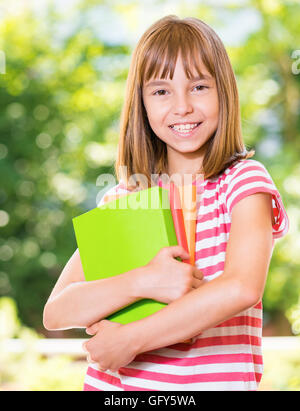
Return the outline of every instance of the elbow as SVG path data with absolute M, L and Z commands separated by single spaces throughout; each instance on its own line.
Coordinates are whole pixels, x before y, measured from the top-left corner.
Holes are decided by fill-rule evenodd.
M 52 301 L 47 303 L 44 308 L 43 315 L 43 324 L 44 328 L 50 331 L 64 330 L 72 328 L 86 328 L 91 324 L 87 324 L 79 318 L 75 323 L 74 319 L 67 315 L 67 311 L 63 317 L 61 313 L 60 307 L 57 306 L 56 302 Z
M 43 315 L 43 324 L 44 328 L 50 331 L 58 330 L 60 328 L 58 323 L 53 312 L 53 310 L 51 306 L 51 303 L 48 302 L 45 306 L 44 308 Z
M 249 294 L 246 300 L 246 308 L 248 308 L 252 307 L 256 305 L 261 301 L 262 297 L 262 295 L 256 290 L 251 290 L 250 289 Z
M 254 306 L 260 302 L 262 298 L 262 294 L 261 290 L 258 290 L 257 288 L 249 286 L 249 284 L 239 283 L 237 287 L 238 293 L 237 292 L 237 297 L 241 305 L 241 311 L 245 310 Z

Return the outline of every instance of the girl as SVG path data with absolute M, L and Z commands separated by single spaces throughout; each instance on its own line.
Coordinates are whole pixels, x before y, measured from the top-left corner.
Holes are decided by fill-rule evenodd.
M 223 44 L 211 28 L 196 18 L 179 19 L 175 16 L 168 16 L 154 23 L 142 36 L 134 52 L 129 72 L 116 165 L 116 172 L 120 183 L 109 190 L 102 203 L 111 196 L 131 193 L 128 177 L 139 174 L 145 177 L 142 183 L 136 182 L 135 189 L 145 189 L 145 180 L 152 184 L 151 174 L 158 174 L 162 184 L 162 175 L 177 176 L 202 174 L 204 179 L 192 181 L 202 195 L 197 217 L 196 236 L 195 267 L 175 259 L 189 257 L 180 246 L 163 248 L 147 265 L 109 279 L 85 282 L 78 250 L 70 258 L 51 294 L 44 310 L 44 324 L 49 330 L 84 326 L 92 337 L 83 345 L 90 363 L 85 380 L 85 390 L 256 390 L 261 379 L 263 367 L 261 345 L 262 323 L 262 297 L 275 239 L 287 234 L 289 222 L 279 193 L 270 175 L 261 163 L 250 158 L 255 154 L 245 149 L 241 133 L 237 87 L 233 71 Z M 142 320 L 124 325 L 104 320 L 107 315 L 140 298 L 151 298 L 168 303 L 162 310 Z M 181 342 L 192 338 L 191 344 Z

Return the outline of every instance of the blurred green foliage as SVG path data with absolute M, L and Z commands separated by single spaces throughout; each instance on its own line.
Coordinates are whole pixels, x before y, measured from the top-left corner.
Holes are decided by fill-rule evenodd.
M 36 351 L 34 344 L 40 337 L 36 332 L 29 328 L 22 325 L 19 318 L 16 305 L 13 299 L 4 296 L 0 300 L 0 390 L 50 391 L 60 391 L 58 390 L 77 391 L 82 390 L 84 375 L 86 368 L 86 362 L 74 362 L 73 357 L 62 355 L 55 355 L 47 358 Z M 5 342 L 11 338 L 16 338 L 25 345 L 25 350 L 18 353 L 10 352 L 5 351 Z
M 264 353 L 264 372 L 259 388 L 260 391 L 300 391 L 300 354 L 299 350 L 289 350 L 285 351 L 281 350 L 266 350 Z
M 21 322 L 42 332 L 42 309 L 62 269 L 76 248 L 72 218 L 96 206 L 96 199 L 107 189 L 96 185 L 97 177 L 103 173 L 112 173 L 118 138 L 119 118 L 132 48 L 138 39 L 137 31 L 143 32 L 152 22 L 166 14 L 176 14 L 181 17 L 194 16 L 204 20 L 222 36 L 231 25 L 231 35 L 224 36 L 224 41 L 236 73 L 240 94 L 243 130 L 246 146 L 257 149 L 255 158 L 266 166 L 279 190 L 290 218 L 290 232 L 284 239 L 276 241 L 264 298 L 265 313 L 269 323 L 281 316 L 297 322 L 299 290 L 300 244 L 299 226 L 300 222 L 300 165 L 299 161 L 300 145 L 300 74 L 296 74 L 297 62 L 291 55 L 300 45 L 295 40 L 300 38 L 300 2 L 272 0 L 265 1 L 251 0 L 240 2 L 212 2 L 172 1 L 172 9 L 165 0 L 149 2 L 148 1 L 74 1 L 74 8 L 66 13 L 59 10 L 53 1 L 46 2 L 38 11 L 25 5 L 17 11 L 5 13 L 0 22 L 0 48 L 5 54 L 5 72 L 0 75 L 0 295 L 10 295 L 17 303 Z M 117 19 L 111 22 L 111 39 L 100 30 L 106 16 Z M 121 35 L 116 39 L 119 21 L 123 21 L 134 42 Z M 250 30 L 245 37 L 234 32 L 240 19 Z M 278 327 L 276 333 L 286 332 Z

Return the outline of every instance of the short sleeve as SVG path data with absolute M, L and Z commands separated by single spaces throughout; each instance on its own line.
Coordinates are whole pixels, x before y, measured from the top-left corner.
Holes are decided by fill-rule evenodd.
M 284 236 L 289 231 L 289 220 L 280 195 L 270 175 L 264 166 L 259 162 L 255 160 L 242 160 L 234 170 L 229 180 L 225 195 L 226 207 L 229 214 L 231 217 L 234 205 L 247 196 L 260 192 L 270 193 L 272 196 L 272 204 L 274 220 L 273 229 L 273 240 Z

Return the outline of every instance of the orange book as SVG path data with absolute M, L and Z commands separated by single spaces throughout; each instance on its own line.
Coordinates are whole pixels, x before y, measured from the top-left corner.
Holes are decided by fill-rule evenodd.
M 182 200 L 181 193 L 178 186 L 174 182 L 170 182 L 169 192 L 170 206 L 172 213 L 173 220 L 176 234 L 177 238 L 178 244 L 182 246 L 185 250 L 189 252 L 191 257 L 189 260 L 182 260 L 183 262 L 195 265 L 194 264 L 194 253 L 191 253 L 191 249 L 192 245 L 189 245 L 189 241 L 192 234 L 188 231 L 186 229 L 190 230 L 190 224 L 185 225 L 184 214 L 184 210 L 186 214 L 186 211 L 183 206 L 183 202 Z M 192 343 L 194 339 L 189 339 L 182 342 L 183 343 Z M 187 237 L 187 232 L 189 233 L 189 237 Z
M 178 244 L 182 246 L 189 253 L 189 247 L 187 239 L 183 212 L 181 203 L 182 204 L 179 191 L 177 186 L 174 182 L 170 182 L 169 194 L 170 204 L 173 220 L 177 238 Z M 190 259 L 186 260 L 182 260 L 183 262 L 191 264 Z
M 189 253 L 190 253 L 190 262 L 193 266 L 195 263 L 195 244 L 196 228 L 197 210 L 197 206 L 196 202 L 197 198 L 196 185 L 191 184 L 189 185 L 179 186 L 178 188 L 181 200 L 184 223 L 187 240 Z

